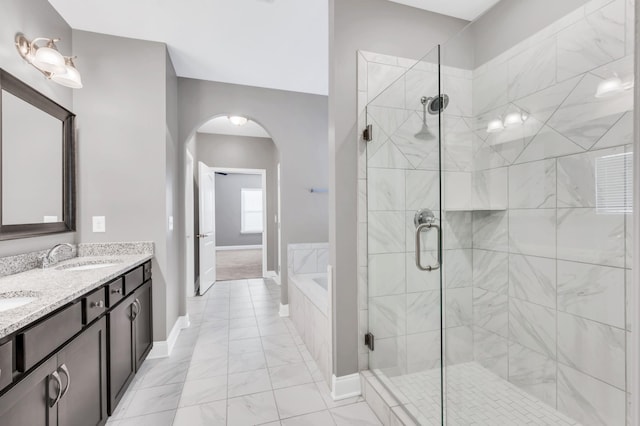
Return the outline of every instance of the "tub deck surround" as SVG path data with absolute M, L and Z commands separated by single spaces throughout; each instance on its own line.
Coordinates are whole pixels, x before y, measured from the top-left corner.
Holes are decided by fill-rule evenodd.
M 152 258 L 153 254 L 137 254 L 139 255 L 95 256 L 74 258 L 46 269 L 36 269 L 0 278 L 0 296 L 17 292 L 26 293 L 38 296 L 36 300 L 23 306 L 5 311 L 0 313 L 0 339 L 5 337 L 39 319 L 96 288 L 104 284 Z M 89 262 L 98 263 L 116 263 L 116 265 L 91 270 L 75 271 L 57 268 L 79 263 L 84 264 Z

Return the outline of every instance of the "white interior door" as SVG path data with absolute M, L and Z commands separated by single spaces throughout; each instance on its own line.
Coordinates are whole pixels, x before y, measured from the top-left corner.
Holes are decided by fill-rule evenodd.
M 205 164 L 199 161 L 198 165 L 199 177 L 199 232 L 198 236 L 199 242 L 199 262 L 200 284 L 200 294 L 204 294 L 216 281 L 216 256 L 215 233 L 215 173 Z
M 186 278 L 186 293 L 187 297 L 191 297 L 195 295 L 195 280 L 194 257 L 195 253 L 194 232 L 194 180 L 194 159 L 188 150 L 186 156 L 185 185 L 185 236 L 186 240 L 185 244 Z

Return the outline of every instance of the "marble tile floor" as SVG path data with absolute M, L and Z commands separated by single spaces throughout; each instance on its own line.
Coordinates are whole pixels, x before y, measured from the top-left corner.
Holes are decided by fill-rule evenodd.
M 123 426 L 278 425 L 322 425 L 377 425 L 381 424 L 366 402 L 359 397 L 337 402 L 332 401 L 329 389 L 312 358 L 290 320 L 278 316 L 280 288 L 273 280 L 251 279 L 216 283 L 203 297 L 190 298 L 187 305 L 192 327 L 182 331 L 170 358 L 147 360 L 134 380 L 107 425 L 112 426 Z
M 476 362 L 470 362 L 446 367 L 447 393 L 446 397 L 447 411 L 447 424 L 454 426 L 509 426 L 532 425 L 547 426 L 551 425 L 580 426 L 580 424 L 535 397 L 496 375 Z M 440 425 L 440 369 L 434 369 L 385 379 L 391 381 L 391 386 L 401 394 L 407 409 L 423 426 Z

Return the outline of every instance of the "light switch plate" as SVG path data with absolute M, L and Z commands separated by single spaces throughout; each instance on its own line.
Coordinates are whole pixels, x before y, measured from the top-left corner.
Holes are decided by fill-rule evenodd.
M 96 233 L 102 233 L 106 232 L 106 221 L 105 216 L 94 216 L 92 217 L 93 223 L 93 232 Z
M 174 218 L 173 216 L 169 216 L 168 222 L 169 230 L 172 231 L 174 227 Z

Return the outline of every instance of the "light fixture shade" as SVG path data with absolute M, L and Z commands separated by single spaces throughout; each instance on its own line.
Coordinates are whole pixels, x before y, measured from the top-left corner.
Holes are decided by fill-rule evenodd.
M 499 118 L 490 121 L 487 126 L 487 132 L 490 133 L 496 133 L 500 132 L 504 130 L 504 126 L 503 121 Z
M 65 72 L 57 74 L 53 74 L 51 78 L 53 81 L 64 86 L 76 89 L 82 88 L 83 86 L 80 73 L 76 68 L 71 58 L 66 58 L 66 63 Z
M 248 119 L 244 117 L 240 116 L 229 116 L 228 118 L 231 123 L 237 126 L 241 126 L 245 125 L 248 121 Z
M 508 114 L 505 118 L 504 122 L 504 126 L 508 128 L 517 126 L 522 125 L 524 121 L 523 116 L 521 112 L 515 112 Z
M 47 46 L 37 48 L 33 57 L 33 63 L 37 68 L 50 73 L 63 73 L 66 71 L 65 60 L 61 53 L 56 50 L 54 44 L 51 43 Z
M 598 98 L 603 98 L 607 97 L 612 96 L 623 91 L 624 89 L 623 84 L 620 78 L 616 76 L 617 77 L 610 78 L 603 81 L 598 85 L 597 91 L 595 97 Z

